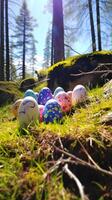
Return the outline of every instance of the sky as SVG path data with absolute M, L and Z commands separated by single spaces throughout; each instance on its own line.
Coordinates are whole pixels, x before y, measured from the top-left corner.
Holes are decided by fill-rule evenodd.
M 37 48 L 37 59 L 39 60 L 39 64 L 41 64 L 43 57 L 43 50 L 45 46 L 45 44 L 46 34 L 52 20 L 51 15 L 49 12 L 47 12 L 45 8 L 47 4 L 48 0 L 27 0 L 28 2 L 28 7 L 31 13 L 31 17 L 32 16 L 37 20 L 38 26 L 38 27 L 34 29 L 34 35 L 37 41 L 38 41 Z

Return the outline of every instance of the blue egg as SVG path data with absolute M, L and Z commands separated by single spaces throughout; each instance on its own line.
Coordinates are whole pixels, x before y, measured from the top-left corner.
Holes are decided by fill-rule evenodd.
M 57 87 L 54 92 L 54 98 L 59 92 L 63 92 L 65 90 L 61 87 Z
M 29 97 L 27 96 L 33 97 L 37 102 L 37 97 L 34 91 L 30 89 L 26 90 L 26 91 L 24 95 L 24 97 Z
M 45 105 L 47 101 L 53 98 L 52 92 L 51 91 L 48 87 L 44 87 L 39 93 L 38 100 L 38 104 L 43 105 Z
M 38 99 L 39 93 L 37 92 L 35 92 L 36 98 L 37 103 L 38 103 Z
M 45 106 L 43 115 L 44 121 L 44 122 L 48 123 L 51 122 L 52 123 L 61 119 L 62 117 L 62 112 L 61 107 L 56 100 L 52 99 L 48 101 Z

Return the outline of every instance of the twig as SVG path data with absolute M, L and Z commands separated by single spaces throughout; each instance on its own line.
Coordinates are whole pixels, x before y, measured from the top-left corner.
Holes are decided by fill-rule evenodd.
M 65 151 L 59 148 L 54 145 L 52 146 L 58 151 L 66 155 L 71 158 L 76 162 L 73 163 L 77 165 L 78 164 L 79 164 L 83 166 L 85 166 L 91 169 L 104 174 L 108 176 L 111 176 L 112 178 L 112 172 L 106 170 L 101 168 L 102 167 L 98 167 L 98 169 L 96 166 L 89 163 L 79 158 L 74 155 L 72 155 L 72 154 Z
M 93 159 L 87 151 L 81 142 L 78 140 L 78 142 L 79 142 L 81 146 L 88 158 L 93 164 L 95 166 L 97 167 L 95 168 L 102 169 L 100 167 Z
M 79 190 L 80 196 L 81 196 L 81 200 L 85 200 L 85 198 L 84 189 L 82 188 L 84 188 L 80 181 L 76 176 L 76 175 L 71 172 L 68 167 L 68 164 L 65 164 L 64 168 L 63 166 L 63 171 L 72 179 L 74 180 Z
M 106 74 L 112 73 L 112 70 L 103 70 L 101 71 L 96 71 L 84 72 L 77 74 L 70 74 L 70 76 L 78 77 L 84 75 L 97 74 L 108 73 Z

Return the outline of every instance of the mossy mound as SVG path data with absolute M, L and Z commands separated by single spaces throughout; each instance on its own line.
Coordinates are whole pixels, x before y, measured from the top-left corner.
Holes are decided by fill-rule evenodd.
M 103 64 L 112 63 L 112 51 L 97 51 L 97 52 L 81 55 L 76 55 L 78 56 L 71 57 L 52 66 L 48 69 L 48 78 L 50 79 L 48 82 L 48 87 L 50 87 L 50 89 L 54 91 L 54 90 L 57 86 L 61 86 L 62 87 L 66 90 L 73 89 L 75 85 L 80 84 L 87 85 L 91 87 L 93 87 L 99 84 L 99 85 L 103 85 L 106 79 L 109 80 L 112 78 L 112 74 L 108 74 L 107 76 L 102 78 L 102 75 L 104 74 L 93 74 L 83 75 L 79 77 L 73 76 L 73 74 L 79 74 L 82 72 L 87 72 L 91 71 L 95 69 L 101 64 Z M 103 70 L 105 69 L 103 65 Z M 110 65 L 109 68 L 110 70 Z
M 33 89 L 36 85 L 36 80 L 33 78 L 29 78 L 22 80 L 20 84 L 20 90 L 24 92 L 28 89 Z
M 5 82 L 1 81 L 0 84 L 0 106 L 8 102 L 10 102 L 14 101 L 22 96 L 22 94 L 19 90 L 18 88 L 18 84 L 14 82 Z

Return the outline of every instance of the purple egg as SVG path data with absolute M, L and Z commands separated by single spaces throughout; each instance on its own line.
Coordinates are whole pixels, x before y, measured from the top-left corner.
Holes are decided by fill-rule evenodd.
M 39 93 L 38 100 L 38 104 L 43 105 L 45 105 L 48 100 L 53 99 L 53 96 L 51 91 L 48 87 L 44 87 Z

